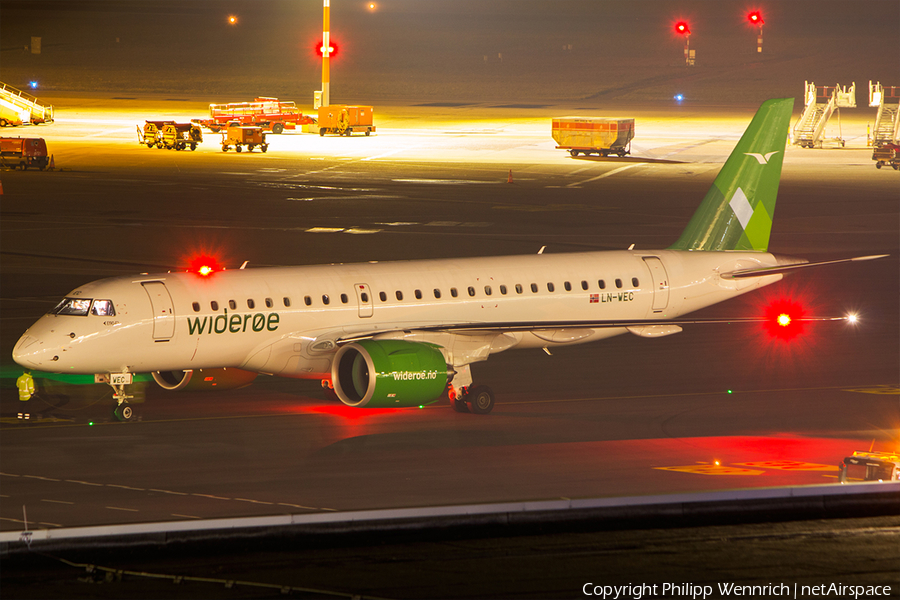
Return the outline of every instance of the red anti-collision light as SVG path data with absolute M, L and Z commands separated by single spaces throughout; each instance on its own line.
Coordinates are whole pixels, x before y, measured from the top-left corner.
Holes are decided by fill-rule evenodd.
M 200 255 L 191 259 L 189 265 L 188 270 L 203 277 L 208 277 L 215 273 L 215 272 L 223 270 L 223 268 L 216 258 L 206 255 Z
M 789 341 L 803 334 L 807 325 L 802 319 L 807 314 L 802 305 L 795 301 L 787 298 L 782 298 L 772 301 L 765 309 L 764 315 L 765 319 L 764 324 L 766 331 L 771 338 Z

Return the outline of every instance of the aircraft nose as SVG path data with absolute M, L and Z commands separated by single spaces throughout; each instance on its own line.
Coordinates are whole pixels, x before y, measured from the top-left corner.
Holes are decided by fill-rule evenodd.
M 13 360 L 20 365 L 27 368 L 36 369 L 40 368 L 41 356 L 44 346 L 38 339 L 26 334 L 21 337 L 14 347 L 12 354 Z

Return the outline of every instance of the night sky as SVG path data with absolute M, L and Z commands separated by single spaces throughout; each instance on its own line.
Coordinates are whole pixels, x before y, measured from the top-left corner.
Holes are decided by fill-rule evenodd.
M 668 1 L 540 0 L 379 0 L 373 12 L 365 1 L 332 0 L 332 37 L 340 48 L 332 63 L 332 102 L 560 102 L 581 101 L 590 104 L 649 104 L 669 100 L 676 87 L 700 104 L 736 103 L 750 106 L 770 96 L 801 95 L 804 79 L 823 85 L 858 83 L 861 104 L 868 79 L 900 86 L 900 3 L 895 0 L 804 0 L 758 3 L 747 0 Z M 20 2 L 4 0 L 0 8 L 0 80 L 20 88 L 37 79 L 42 94 L 77 92 L 181 94 L 217 101 L 248 95 L 276 95 L 311 104 L 313 90 L 320 89 L 321 63 L 313 48 L 321 38 L 322 6 L 321 0 L 219 2 L 207 1 L 168 1 Z M 683 39 L 674 34 L 673 24 L 681 18 L 691 24 L 691 47 L 697 51 L 697 66 L 686 71 L 683 64 Z M 756 54 L 756 31 L 745 19 L 751 9 L 760 9 L 765 19 L 763 55 Z M 42 54 L 25 52 L 33 35 L 42 37 Z M 236 26 L 226 22 L 231 14 L 239 17 Z

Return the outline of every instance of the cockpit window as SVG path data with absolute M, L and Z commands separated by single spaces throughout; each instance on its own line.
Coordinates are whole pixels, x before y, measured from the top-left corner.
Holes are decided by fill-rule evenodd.
M 87 316 L 91 305 L 91 299 L 87 298 L 65 298 L 52 310 L 50 314 L 63 315 Z
M 110 300 L 104 300 L 98 299 L 94 300 L 90 311 L 92 315 L 101 316 L 115 316 L 115 310 L 113 302 Z

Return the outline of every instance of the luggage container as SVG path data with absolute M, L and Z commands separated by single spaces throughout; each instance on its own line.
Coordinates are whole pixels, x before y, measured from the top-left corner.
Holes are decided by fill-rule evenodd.
M 138 144 L 142 145 L 146 144 L 149 149 L 155 146 L 159 148 L 164 148 L 163 139 L 163 129 L 166 125 L 173 124 L 175 121 L 161 121 L 163 120 L 154 121 L 146 120 L 143 129 L 137 125 Z
M 3 166 L 18 167 L 24 170 L 30 167 L 36 167 L 43 171 L 47 167 L 50 161 L 45 140 L 41 138 L 0 138 L 0 162 Z
M 595 153 L 600 156 L 607 156 L 612 153 L 622 157 L 630 153 L 630 143 L 634 136 L 634 118 L 617 119 L 609 118 L 577 117 L 552 118 L 552 137 L 558 144 L 557 149 L 567 149 L 573 157 L 582 154 L 586 156 Z
M 318 108 L 318 119 L 319 133 L 322 137 L 327 133 L 348 136 L 355 132 L 362 132 L 368 136 L 376 129 L 373 123 L 373 107 L 368 106 L 330 105 Z
M 189 123 L 167 123 L 162 130 L 162 145 L 168 149 L 183 150 L 188 147 L 193 151 L 196 149 L 198 143 L 202 142 L 202 133 L 199 126 Z
M 248 151 L 252 152 L 254 148 L 258 146 L 264 154 L 267 150 L 268 144 L 266 141 L 266 135 L 261 127 L 255 127 L 235 125 L 229 125 L 226 131 L 222 131 L 222 149 L 225 153 L 233 146 L 236 152 L 242 152 L 242 146 L 247 145 Z

